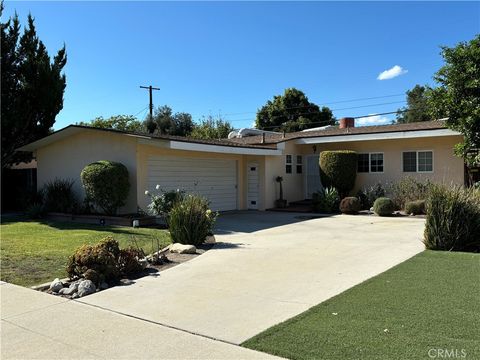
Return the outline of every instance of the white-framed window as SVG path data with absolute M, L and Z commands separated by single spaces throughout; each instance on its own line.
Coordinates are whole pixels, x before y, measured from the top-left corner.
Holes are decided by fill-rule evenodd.
M 384 173 L 384 154 L 379 152 L 373 153 L 362 153 L 358 154 L 357 161 L 357 172 L 362 173 Z
M 302 174 L 303 172 L 303 159 L 302 155 L 297 155 L 296 158 L 296 173 L 298 174 Z
M 293 156 L 287 154 L 285 158 L 285 170 L 286 174 L 291 174 L 292 172 L 292 167 L 293 159 L 292 161 Z
M 402 154 L 403 172 L 420 172 L 418 173 L 427 172 L 433 172 L 433 151 L 429 150 L 424 150 L 420 151 L 404 151 Z

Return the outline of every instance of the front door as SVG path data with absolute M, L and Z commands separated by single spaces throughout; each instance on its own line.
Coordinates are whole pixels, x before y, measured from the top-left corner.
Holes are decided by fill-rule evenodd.
M 259 182 L 258 169 L 258 163 L 249 163 L 247 167 L 247 209 L 258 209 Z
M 305 173 L 306 185 L 305 187 L 306 191 L 306 199 L 311 199 L 313 193 L 322 190 L 323 187 L 320 179 L 319 162 L 319 155 L 307 155 L 306 158 L 307 162 L 306 167 L 306 175 Z

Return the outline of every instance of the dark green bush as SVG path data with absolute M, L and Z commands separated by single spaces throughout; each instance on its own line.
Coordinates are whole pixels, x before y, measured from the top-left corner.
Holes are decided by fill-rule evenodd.
M 54 180 L 46 183 L 43 188 L 43 193 L 44 205 L 45 211 L 50 212 L 73 213 L 78 204 L 76 196 L 73 189 L 74 180 L 64 179 L 55 178 Z
M 45 209 L 42 203 L 35 203 L 31 205 L 26 209 L 26 214 L 28 218 L 33 219 L 42 219 L 45 214 Z
M 361 205 L 360 200 L 356 197 L 346 197 L 341 200 L 340 205 L 339 207 L 341 212 L 345 214 L 357 214 L 361 209 Z
M 407 214 L 420 215 L 425 214 L 425 200 L 417 200 L 415 201 L 407 202 L 405 206 L 405 211 Z
M 357 153 L 353 151 L 343 150 L 341 151 L 322 151 L 320 155 L 320 160 L 319 160 L 321 180 L 324 187 L 326 188 L 334 186 L 342 197 L 347 196 L 349 192 L 353 189 L 355 182 L 357 170 Z
M 388 216 L 392 215 L 392 214 L 395 209 L 395 207 L 393 201 L 389 198 L 385 197 L 381 197 L 381 198 L 376 199 L 373 205 L 374 212 L 378 215 L 381 216 Z
M 477 189 L 464 189 L 460 187 L 448 188 L 444 186 L 436 185 L 431 188 L 429 199 L 428 197 L 426 204 L 426 223 L 424 235 L 424 243 L 427 249 L 437 250 L 458 251 L 467 251 L 480 252 L 480 191 Z
M 407 202 L 418 200 L 427 199 L 429 191 L 433 184 L 430 180 L 420 181 L 412 177 L 404 177 L 398 182 L 390 185 L 389 191 L 392 195 L 392 199 L 395 205 L 395 209 L 404 210 Z
M 373 204 L 377 198 L 384 197 L 386 193 L 381 183 L 376 184 L 371 186 L 365 187 L 357 192 L 357 196 L 361 203 L 361 208 L 365 210 L 369 210 L 373 205 Z
M 82 183 L 84 187 L 87 198 L 95 205 L 108 215 L 115 215 L 119 207 L 123 207 L 128 196 L 130 186 L 128 170 L 124 165 L 120 163 L 103 160 L 88 165 L 82 170 L 81 175 Z
M 337 213 L 339 208 L 340 198 L 337 190 L 333 187 L 322 189 L 322 190 L 312 195 L 313 207 L 315 212 L 326 213 Z
M 186 195 L 179 201 L 174 204 L 170 212 L 169 221 L 169 228 L 173 243 L 191 244 L 196 246 L 203 243 L 208 235 L 213 231 L 213 227 L 216 220 L 217 214 L 209 209 L 209 203 L 205 198 L 195 195 Z

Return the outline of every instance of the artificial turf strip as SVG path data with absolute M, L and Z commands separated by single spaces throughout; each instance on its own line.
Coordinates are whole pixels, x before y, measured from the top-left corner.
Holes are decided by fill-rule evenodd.
M 3 218 L 0 226 L 1 236 L 0 244 L 1 250 L 1 268 L 0 279 L 17 285 L 30 286 L 50 281 L 57 277 L 62 278 L 68 276 L 65 270 L 68 258 L 78 247 L 84 244 L 95 244 L 108 235 L 112 235 L 119 242 L 121 249 L 130 245 L 142 247 L 147 254 L 156 251 L 157 244 L 155 239 L 159 239 L 161 248 L 168 245 L 171 241 L 168 231 L 148 228 L 139 228 L 104 226 L 63 222 L 41 221 L 28 221 L 21 217 Z
M 292 359 L 429 359 L 432 354 L 438 359 L 439 350 L 456 350 L 457 357 L 469 359 L 480 359 L 480 254 L 425 251 L 399 265 L 336 296 L 283 323 L 277 325 L 248 340 L 242 345 L 249 348 Z

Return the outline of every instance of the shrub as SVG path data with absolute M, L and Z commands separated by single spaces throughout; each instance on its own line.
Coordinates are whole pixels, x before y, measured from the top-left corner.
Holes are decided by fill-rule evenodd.
M 342 151 L 322 151 L 320 155 L 320 160 L 319 160 L 321 180 L 324 187 L 335 187 L 342 197 L 347 195 L 353 188 L 355 183 L 357 168 L 357 152 L 344 150 Z
M 395 209 L 395 207 L 393 201 L 389 198 L 385 197 L 381 197 L 381 198 L 376 199 L 373 205 L 374 212 L 378 215 L 381 216 L 388 216 L 392 215 L 392 214 Z
M 372 207 L 375 200 L 381 197 L 385 197 L 385 190 L 380 182 L 376 184 L 371 186 L 365 187 L 357 192 L 357 196 L 361 203 L 361 208 L 368 210 Z
M 197 195 L 186 195 L 182 200 L 175 203 L 170 213 L 169 228 L 173 242 L 178 243 L 195 245 L 199 245 L 203 243 L 208 235 L 212 232 L 214 224 L 216 220 L 217 214 L 209 209 L 209 202 L 204 198 Z
M 433 184 L 432 184 L 430 180 L 427 180 L 423 182 L 417 180 L 412 177 L 405 177 L 397 183 L 390 185 L 389 191 L 392 195 L 392 199 L 395 205 L 396 209 L 405 209 L 405 203 L 412 201 L 426 199 L 428 196 L 429 191 Z
M 28 218 L 33 219 L 41 219 L 45 214 L 45 210 L 43 204 L 39 203 L 35 203 L 31 205 L 26 209 L 26 214 Z
M 357 214 L 361 209 L 361 205 L 360 200 L 356 197 L 345 197 L 345 198 L 341 200 L 340 205 L 339 207 L 341 212 L 345 214 Z
M 119 275 L 115 253 L 118 249 L 118 243 L 111 236 L 107 237 L 99 243 L 94 245 L 83 245 L 75 251 L 75 253 L 69 258 L 67 266 L 67 272 L 70 278 L 81 278 L 89 270 L 93 270 L 98 274 L 99 282 L 116 280 Z
M 162 216 L 168 225 L 169 219 L 169 215 L 175 203 L 182 200 L 185 196 L 185 192 L 178 189 L 169 191 L 161 190 L 158 184 L 155 189 L 160 193 L 150 193 L 149 191 L 145 191 L 145 194 L 151 198 L 151 202 L 148 206 L 148 210 L 150 214 Z
M 405 211 L 407 214 L 420 215 L 425 214 L 425 200 L 417 200 L 415 201 L 407 202 L 405 206 Z
M 77 205 L 77 201 L 76 196 L 73 190 L 74 180 L 54 178 L 54 180 L 46 183 L 43 188 L 44 207 L 46 212 L 51 212 L 72 213 L 75 209 Z
M 480 191 L 476 189 L 464 189 L 460 187 L 448 188 L 444 186 L 437 185 L 432 187 L 429 198 L 426 203 L 426 223 L 424 235 L 424 243 L 427 249 L 437 250 L 458 251 L 469 251 L 480 252 Z
M 121 274 L 126 275 L 134 274 L 139 272 L 143 270 L 142 266 L 139 261 L 139 260 L 144 258 L 145 256 L 144 252 L 140 249 L 132 247 L 128 247 L 128 248 L 120 250 L 118 258 L 118 267 Z
M 120 249 L 117 241 L 109 235 L 97 244 L 91 245 L 84 245 L 77 249 L 73 255 L 68 259 L 67 272 L 70 278 L 78 278 L 83 277 L 92 281 L 98 285 L 100 283 L 104 281 L 108 282 L 117 280 L 120 275 L 127 275 L 139 272 L 142 268 L 139 260 L 145 257 L 143 250 L 131 247 L 124 249 Z
M 123 164 L 109 161 L 102 160 L 88 165 L 82 170 L 81 175 L 82 183 L 84 187 L 87 198 L 95 205 L 108 215 L 115 215 L 119 207 L 124 206 L 128 195 L 130 186 L 128 170 Z
M 335 188 L 330 187 L 313 194 L 313 203 L 314 211 L 317 212 L 330 213 L 334 213 L 338 212 L 339 207 L 340 199 L 338 192 Z

